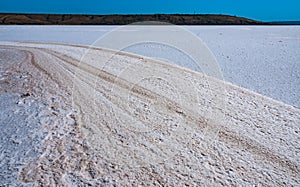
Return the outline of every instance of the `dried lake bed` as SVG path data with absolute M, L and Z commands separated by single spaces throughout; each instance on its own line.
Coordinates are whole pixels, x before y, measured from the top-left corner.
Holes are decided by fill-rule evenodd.
M 183 28 L 195 35 L 204 42 L 214 55 L 221 69 L 224 80 L 259 93 L 265 95 L 293 106 L 300 107 L 300 26 L 184 26 Z M 0 26 L 0 40 L 28 41 L 64 43 L 87 45 L 92 45 L 100 38 L 108 34 L 119 26 Z M 136 45 L 134 44 L 123 50 L 147 56 L 159 58 L 175 63 L 187 61 L 179 64 L 190 69 L 198 70 L 185 58 L 173 52 L 172 49 L 163 47 L 158 49 L 156 45 Z M 134 32 L 136 31 L 128 29 L 124 32 Z
M 195 65 L 190 57 L 181 53 L 179 49 L 155 42 L 135 43 L 122 49 L 123 52 L 100 48 L 102 43 L 94 43 L 100 38 L 108 35 L 117 27 L 90 26 L 86 27 L 72 26 L 1 26 L 0 30 L 1 94 L 1 124 L 0 155 L 0 185 L 49 186 L 112 185 L 118 186 L 131 185 L 162 186 L 214 184 L 212 185 L 299 185 L 299 128 L 300 118 L 298 86 L 299 78 L 299 27 L 184 27 L 202 39 L 214 56 L 219 65 L 223 79 L 227 82 L 202 74 L 203 69 Z M 122 32 L 136 33 L 134 29 L 123 29 Z M 70 44 L 53 44 L 45 42 L 66 43 Z

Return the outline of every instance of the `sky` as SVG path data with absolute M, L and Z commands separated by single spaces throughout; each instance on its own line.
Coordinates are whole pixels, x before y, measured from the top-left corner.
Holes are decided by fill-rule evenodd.
M 85 14 L 150 14 L 159 13 L 163 14 L 174 13 L 182 13 L 191 14 L 195 13 L 200 14 L 225 14 L 244 17 L 262 21 L 300 21 L 300 0 L 133 0 L 129 1 L 121 0 L 53 0 L 43 0 L 45 1 L 37 0 L 0 0 L 0 13 L 50 13 Z

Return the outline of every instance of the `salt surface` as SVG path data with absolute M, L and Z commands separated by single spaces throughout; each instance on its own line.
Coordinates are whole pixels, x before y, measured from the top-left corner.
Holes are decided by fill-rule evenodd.
M 251 90 L 284 102 L 300 108 L 300 28 L 299 26 L 185 26 L 184 28 L 196 35 L 204 41 L 215 56 L 221 68 L 225 80 L 237 85 L 247 88 Z M 33 41 L 44 42 L 72 43 L 76 44 L 91 45 L 100 37 L 104 36 L 118 26 L 0 26 L 0 40 Z M 175 49 L 161 45 L 158 49 L 157 44 L 134 44 L 123 50 L 130 52 L 165 60 L 193 70 L 200 71 L 195 65 L 191 59 L 181 53 L 177 53 L 179 49 Z M 125 29 L 124 32 L 134 32 L 134 30 Z
M 280 186 L 288 184 L 292 186 L 299 184 L 299 153 L 298 149 L 300 113 L 298 109 L 282 103 L 222 81 L 175 66 L 146 58 L 123 53 L 116 55 L 114 51 L 102 49 L 90 49 L 88 54 L 82 60 L 79 54 L 84 52 L 86 48 L 78 46 L 9 42 L 1 42 L 3 49 L 0 54 L 1 70 L 4 71 L 0 98 L 2 126 L 10 132 L 2 132 L 0 163 L 4 180 L 0 181 L 0 185 L 17 185 L 22 181 L 36 185 L 72 186 L 131 185 L 135 182 L 150 186 L 154 184 L 187 185 L 197 186 L 201 184 L 226 185 L 231 186 L 239 184 L 248 185 Z M 29 151 L 23 157 L 23 150 L 36 150 L 35 154 Z M 25 120 L 25 125 L 29 125 L 32 131 L 22 125 Z M 34 141 L 26 141 L 27 136 Z

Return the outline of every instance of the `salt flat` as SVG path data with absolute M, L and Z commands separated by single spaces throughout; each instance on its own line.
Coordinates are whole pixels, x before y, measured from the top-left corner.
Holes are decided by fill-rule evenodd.
M 299 174 L 300 170 L 299 133 L 300 109 L 210 76 L 167 63 L 142 56 L 100 48 L 92 48 L 76 45 L 42 43 L 10 42 L 1 41 L 1 109 L 1 120 L 2 128 L 9 128 L 9 133 L 1 132 L 1 185 L 55 186 L 114 185 L 118 186 L 137 185 L 151 186 L 156 185 L 185 186 L 215 185 L 242 186 L 256 185 L 269 186 L 281 186 L 285 185 L 296 186 L 300 184 Z
M 300 71 L 300 26 L 185 26 L 184 28 L 197 36 L 204 41 L 215 56 L 221 68 L 224 79 L 236 85 L 241 86 L 283 102 L 300 108 Z M 0 40 L 34 41 L 47 42 L 70 43 L 76 44 L 91 45 L 100 38 L 108 34 L 118 26 L 0 26 Z M 139 45 L 134 44 L 123 50 L 147 56 L 163 59 L 166 61 L 176 63 L 187 68 L 199 71 L 187 58 L 175 53 L 170 47 L 162 46 L 158 49 L 156 44 Z M 130 33 L 135 31 L 126 30 Z

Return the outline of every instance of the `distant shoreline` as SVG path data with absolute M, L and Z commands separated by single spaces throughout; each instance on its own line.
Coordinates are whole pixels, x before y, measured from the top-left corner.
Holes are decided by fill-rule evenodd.
M 154 25 L 161 24 L 157 22 L 163 22 L 172 24 L 177 25 L 290 25 L 299 24 L 299 22 L 264 22 L 241 17 L 227 15 L 217 14 L 149 14 L 121 15 L 117 14 L 111 15 L 95 15 L 73 14 L 26 14 L 4 13 L 0 13 L 0 24 L 3 25 L 66 25 L 125 25 L 134 23 L 139 22 L 145 22 L 141 24 L 150 24 Z

